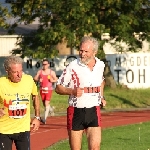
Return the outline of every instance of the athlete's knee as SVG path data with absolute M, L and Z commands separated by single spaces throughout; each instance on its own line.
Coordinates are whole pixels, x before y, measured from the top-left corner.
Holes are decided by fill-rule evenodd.
M 93 143 L 91 146 L 90 144 L 88 149 L 91 150 L 100 150 L 100 143 Z

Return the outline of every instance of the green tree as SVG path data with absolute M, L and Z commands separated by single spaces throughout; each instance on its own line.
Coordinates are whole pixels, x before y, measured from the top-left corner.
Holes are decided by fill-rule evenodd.
M 0 2 L 0 27 L 3 28 L 8 28 L 9 24 L 8 26 L 7 19 L 9 19 L 10 15 L 10 14 L 7 8 L 3 7 Z
M 134 53 L 137 49 L 142 47 L 142 41 L 146 39 L 149 41 L 150 39 L 149 35 L 150 27 L 150 1 L 148 0 L 13 0 L 13 3 L 11 3 L 11 16 L 15 19 L 15 23 L 11 25 L 9 29 L 9 33 L 13 34 L 15 28 L 18 24 L 22 23 L 27 24 L 31 24 L 37 17 L 39 20 L 39 27 L 36 32 L 32 33 L 27 36 L 23 36 L 19 39 L 17 44 L 21 47 L 14 52 L 22 54 L 22 56 L 27 55 L 40 58 L 47 57 L 51 57 L 56 56 L 58 52 L 54 46 L 60 43 L 65 40 L 70 48 L 76 47 L 78 50 L 80 38 L 86 35 L 90 35 L 96 37 L 100 42 L 100 47 L 98 53 L 98 57 L 105 60 L 105 55 L 103 50 L 103 46 L 106 42 L 110 42 L 106 39 L 103 39 L 102 36 L 105 33 L 109 33 L 110 39 L 114 39 L 118 42 L 124 42 L 129 45 L 128 51 L 133 51 Z M 134 33 L 139 34 L 139 39 L 135 38 Z M 111 77 L 110 71 L 104 75 Z M 118 51 L 122 52 L 121 46 Z M 107 70 L 111 70 L 108 67 L 107 65 Z
M 39 57 L 39 53 L 43 53 L 52 56 L 51 53 L 54 55 L 57 54 L 52 50 L 55 50 L 54 46 L 63 40 L 67 41 L 68 46 L 78 48 L 80 39 L 85 35 L 92 35 L 100 40 L 100 48 L 99 57 L 104 57 L 105 56 L 101 53 L 103 49 L 103 44 L 108 41 L 100 39 L 103 33 L 110 33 L 110 39 L 116 39 L 116 41 L 122 41 L 126 42 L 129 46 L 129 51 L 136 51 L 137 48 L 142 47 L 141 41 L 147 39 L 149 42 L 150 20 L 150 14 L 149 10 L 150 0 L 138 0 L 140 1 L 132 0 L 134 1 L 126 0 L 93 0 L 95 1 L 87 0 L 69 0 L 65 1 L 59 0 L 14 0 L 11 4 L 11 14 L 16 20 L 14 24 L 12 24 L 9 33 L 13 33 L 15 27 L 19 24 L 23 22 L 26 24 L 30 24 L 38 17 L 40 23 L 39 28 L 35 34 L 34 32 L 34 38 L 32 34 L 29 41 L 26 37 L 23 41 L 17 43 L 21 46 L 21 50 L 23 50 L 25 55 L 29 53 L 38 54 L 33 57 Z M 132 33 L 141 33 L 139 39 L 136 39 Z
M 63 40 L 67 41 L 68 46 L 78 48 L 81 37 L 85 35 L 91 35 L 99 39 L 100 42 L 99 57 L 103 58 L 106 56 L 102 54 L 103 50 L 103 44 L 108 41 L 102 39 L 101 37 L 103 33 L 110 33 L 110 39 L 116 39 L 116 41 L 124 41 L 130 46 L 128 51 L 136 51 L 137 48 L 142 47 L 142 40 L 147 39 L 149 42 L 150 20 L 150 14 L 149 7 L 150 9 L 150 4 L 149 0 L 106 0 L 93 0 L 95 1 L 87 0 L 66 0 L 68 1 L 60 0 L 15 0 L 15 2 L 11 4 L 11 11 L 12 17 L 16 18 L 16 22 L 11 26 L 11 34 L 13 30 L 19 23 L 23 22 L 26 24 L 31 24 L 38 16 L 40 24 L 39 28 L 32 39 L 32 44 L 30 39 L 25 42 L 26 37 L 21 44 L 21 41 L 19 43 L 25 54 L 31 53 L 35 54 L 35 51 L 38 55 L 34 57 L 39 57 L 39 53 L 50 54 L 50 53 L 57 54 L 54 46 Z M 141 33 L 138 40 L 134 37 L 133 33 Z M 24 46 L 24 44 L 29 46 Z M 24 52 L 28 51 L 27 53 Z

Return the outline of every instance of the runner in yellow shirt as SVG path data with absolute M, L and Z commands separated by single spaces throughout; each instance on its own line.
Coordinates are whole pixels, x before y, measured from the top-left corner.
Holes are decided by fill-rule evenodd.
M 37 130 L 38 130 L 40 123 L 40 114 L 38 94 L 37 88 L 32 77 L 29 75 L 23 74 L 22 67 L 23 60 L 19 57 L 15 56 L 10 56 L 5 59 L 4 64 L 4 65 L 7 75 L 6 77 L 1 77 L 0 80 L 0 150 L 11 150 L 12 148 L 12 143 L 14 142 L 17 150 L 30 150 L 30 100 L 31 94 L 34 99 L 35 117 L 32 122 L 31 124 L 32 130 L 33 132 Z

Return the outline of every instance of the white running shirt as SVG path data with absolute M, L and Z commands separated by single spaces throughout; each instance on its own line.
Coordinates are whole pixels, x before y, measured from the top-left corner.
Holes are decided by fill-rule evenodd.
M 101 103 L 101 99 L 100 88 L 101 84 L 103 81 L 104 80 L 103 75 L 105 65 L 104 62 L 95 57 L 96 61 L 96 63 L 92 71 L 85 65 L 82 63 L 81 63 L 79 59 L 77 59 L 71 62 L 64 70 L 62 74 L 59 78 L 57 84 L 59 85 L 63 85 L 64 87 L 68 87 L 73 89 L 76 87 L 84 88 L 84 90 L 82 96 L 78 98 L 74 96 L 69 96 L 68 102 L 69 104 L 69 106 L 77 107 L 78 108 L 82 108 L 87 107 L 85 108 L 90 108 L 94 106 L 99 106 Z

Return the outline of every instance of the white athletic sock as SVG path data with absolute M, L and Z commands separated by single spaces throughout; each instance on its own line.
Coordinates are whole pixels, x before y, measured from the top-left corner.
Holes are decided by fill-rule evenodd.
M 54 112 L 53 107 L 50 106 L 50 110 L 49 108 L 50 113 Z
M 45 122 L 47 118 L 50 110 L 50 105 L 49 105 L 45 107 L 45 111 L 44 116 Z
M 53 116 L 55 115 L 54 110 L 54 106 L 50 106 L 50 115 Z

